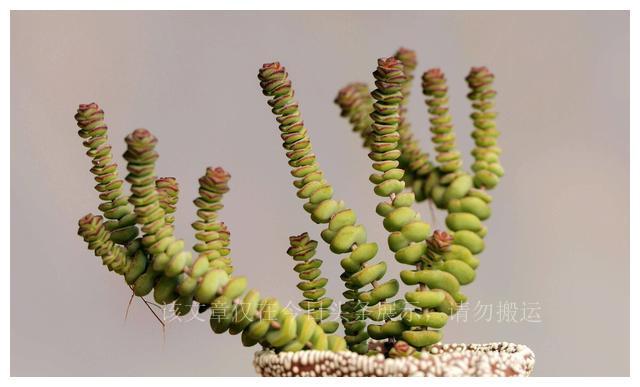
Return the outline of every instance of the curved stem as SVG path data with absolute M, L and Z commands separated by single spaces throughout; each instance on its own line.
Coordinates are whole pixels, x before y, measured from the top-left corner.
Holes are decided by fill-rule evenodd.
M 127 202 L 127 198 L 123 194 L 123 181 L 118 177 L 117 164 L 113 162 L 113 158 L 107 135 L 108 129 L 104 119 L 104 112 L 96 103 L 80 104 L 75 117 L 79 129 L 78 135 L 85 140 L 82 144 L 88 149 L 86 154 L 93 159 L 91 171 L 98 183 L 95 187 L 99 194 L 99 198 L 103 201 L 98 207 L 108 221 L 104 224 L 107 230 L 111 231 L 110 237 L 113 242 L 124 245 L 135 239 L 138 234 L 135 216 Z

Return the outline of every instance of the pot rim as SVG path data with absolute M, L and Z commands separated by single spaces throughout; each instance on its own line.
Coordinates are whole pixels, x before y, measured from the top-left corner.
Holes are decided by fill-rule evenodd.
M 419 357 L 385 358 L 382 354 L 374 355 L 361 355 L 351 351 L 340 352 L 305 350 L 297 352 L 283 352 L 277 353 L 272 350 L 264 349 L 255 353 L 253 364 L 258 374 L 265 376 L 528 376 L 532 371 L 535 361 L 535 356 L 532 350 L 525 345 L 503 342 L 482 344 L 469 344 L 459 343 L 445 344 L 439 343 L 432 346 L 429 351 L 423 351 Z

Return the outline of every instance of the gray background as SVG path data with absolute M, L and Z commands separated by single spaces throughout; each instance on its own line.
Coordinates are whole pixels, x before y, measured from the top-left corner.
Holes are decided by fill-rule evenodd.
M 297 300 L 296 278 L 285 252 L 288 235 L 308 230 L 317 240 L 321 227 L 312 223 L 296 198 L 274 120 L 258 88 L 256 73 L 261 63 L 278 60 L 288 67 L 319 159 L 338 196 L 356 210 L 374 240 L 384 243 L 386 234 L 374 210 L 377 200 L 367 179 L 371 162 L 332 102 L 338 88 L 353 80 L 370 81 L 378 57 L 390 55 L 401 45 L 415 49 L 419 56 L 419 70 L 441 66 L 450 80 L 451 107 L 467 166 L 471 147 L 465 77 L 471 65 L 487 65 L 495 72 L 506 175 L 497 190 L 478 279 L 465 289 L 471 300 L 467 321 L 449 322 L 444 336 L 447 342 L 512 341 L 529 345 L 538 355 L 534 376 L 629 375 L 629 35 L 628 12 L 243 12 L 12 12 L 11 23 L 11 374 L 16 375 L 253 375 L 251 360 L 255 348 L 242 348 L 238 337 L 213 335 L 205 321 L 169 323 L 164 341 L 159 324 L 138 299 L 124 322 L 124 314 L 130 292 L 121 279 L 104 269 L 76 235 L 76 220 L 99 204 L 73 116 L 79 103 L 96 101 L 105 109 L 115 152 L 123 174 L 124 136 L 136 127 L 147 127 L 159 137 L 159 174 L 178 177 L 182 200 L 177 216 L 177 233 L 191 244 L 195 241 L 189 225 L 196 215 L 191 201 L 197 194 L 197 179 L 208 165 L 222 165 L 234 175 L 223 216 L 232 231 L 236 272 L 248 275 L 251 285 L 282 300 Z M 540 322 L 498 322 L 497 307 L 502 302 L 541 303 Z M 428 143 L 426 112 L 416 84 L 409 113 L 415 131 L 425 147 Z M 321 244 L 330 293 L 338 299 L 341 290 L 338 259 Z M 475 321 L 476 304 L 493 305 L 491 321 Z M 387 278 L 401 269 L 387 252 L 379 256 L 392 261 Z

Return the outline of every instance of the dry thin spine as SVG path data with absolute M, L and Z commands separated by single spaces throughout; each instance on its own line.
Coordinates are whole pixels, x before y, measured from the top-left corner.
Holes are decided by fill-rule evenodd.
M 293 98 L 293 90 L 284 68 L 278 62 L 264 65 L 258 75 L 263 93 L 271 98 L 268 103 L 276 117 L 290 164 L 292 168 L 291 174 L 298 179 L 293 182 L 298 189 L 297 196 L 309 200 L 304 206 L 314 222 L 329 225 L 321 234 L 322 239 L 329 244 L 331 251 L 337 254 L 349 254 L 340 261 L 345 272 L 340 276 L 348 290 L 342 294 L 349 300 L 340 305 L 342 319 L 346 334 L 345 338 L 351 350 L 363 353 L 368 352 L 364 304 L 358 300 L 362 288 L 370 284 L 375 288 L 376 282 L 382 278 L 386 271 L 386 265 L 384 261 L 369 266 L 365 264 L 377 254 L 377 244 L 368 242 L 365 227 L 356 223 L 356 216 L 353 210 L 344 207 L 344 203 L 333 200 L 333 189 L 324 178 L 311 148 L 311 143 L 298 108 L 298 104 Z

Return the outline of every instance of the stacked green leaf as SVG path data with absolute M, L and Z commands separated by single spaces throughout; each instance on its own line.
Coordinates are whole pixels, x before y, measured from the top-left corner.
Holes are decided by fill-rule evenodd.
M 461 155 L 456 146 L 456 139 L 448 106 L 448 88 L 445 77 L 440 69 L 430 69 L 423 74 L 422 81 L 423 94 L 427 97 L 426 103 L 430 114 L 431 131 L 433 135 L 431 139 L 435 146 L 437 152 L 436 159 L 440 176 L 437 184 L 432 190 L 431 195 L 436 205 L 440 208 L 446 208 L 446 200 L 442 196 L 448 185 L 452 183 L 455 179 L 464 174 L 461 170 L 462 164 Z
M 388 341 L 372 345 L 391 357 L 408 356 L 439 341 L 448 318 L 466 299 L 460 288 L 474 280 L 479 262 L 476 255 L 483 251 L 487 228 L 481 223 L 489 217 L 491 197 L 484 190 L 493 188 L 502 176 L 495 124 L 493 76 L 485 67 L 473 68 L 468 78 L 473 103 L 474 177 L 462 171 L 448 108 L 447 86 L 443 73 L 434 68 L 423 75 L 423 90 L 427 98 L 437 154 L 435 168 L 413 138 L 406 117 L 406 101 L 416 63 L 414 52 L 401 48 L 394 57 L 380 60 L 374 73 L 376 88 L 369 96 L 365 84 L 352 84 L 340 91 L 336 101 L 357 132 L 362 133 L 376 172 L 370 176 L 376 194 L 384 199 L 376 208 L 388 233 L 388 245 L 397 261 L 412 267 L 399 273 L 402 282 L 417 288 L 406 293 L 404 299 L 393 301 L 399 286 L 397 279 L 381 282 L 386 270 L 386 262 L 371 263 L 378 250 L 377 243 L 367 242 L 366 229 L 357 223 L 355 212 L 333 197 L 333 190 L 319 166 L 284 67 L 277 63 L 265 64 L 259 71 L 260 84 L 277 119 L 298 197 L 307 200 L 303 207 L 316 223 L 327 225 L 320 235 L 334 253 L 344 255 L 341 261 L 346 301 L 339 305 L 346 338 L 333 335 L 338 323 L 328 320 L 333 299 L 326 297 L 326 278 L 321 277 L 321 260 L 314 258 L 317 245 L 306 233 L 291 237 L 288 253 L 297 263 L 294 269 L 302 281 L 298 285 L 305 299 L 299 304 L 305 312 L 297 315 L 271 297 L 264 298 L 255 290 L 248 290 L 246 277 L 231 276 L 230 233 L 218 216 L 230 177 L 222 168 L 208 168 L 200 183 L 199 195 L 195 202 L 199 219 L 192 224 L 196 232 L 198 258 L 193 262 L 182 241 L 175 238 L 173 225 L 179 190 L 175 178 L 155 178 L 156 138 L 142 128 L 126 137 L 127 182 L 131 183 L 131 196 L 125 197 L 113 162 L 102 110 L 95 104 L 80 105 L 76 119 L 91 159 L 104 217 L 90 214 L 80 219 L 78 233 L 108 269 L 122 275 L 138 297 L 154 291 L 154 299 L 161 304 L 173 303 L 177 315 L 189 314 L 195 301 L 202 311 L 211 309 L 210 326 L 215 333 L 239 334 L 245 346 L 259 345 L 279 351 L 320 350 L 369 352 L 368 338 Z M 448 210 L 445 221 L 450 232 L 436 230 L 431 234 L 430 227 L 413 207 L 415 202 L 430 199 L 440 208 Z M 367 318 L 379 323 L 367 326 Z M 143 235 L 137 238 L 139 224 Z
M 303 313 L 296 316 L 287 308 L 282 306 L 275 298 L 265 298 L 258 302 L 254 313 L 253 309 L 243 315 L 249 315 L 253 312 L 253 320 L 242 331 L 241 339 L 244 346 L 252 346 L 259 343 L 265 347 L 283 351 L 297 351 L 305 349 L 343 351 L 347 348 L 345 340 L 339 336 L 327 334 L 311 315 Z M 229 330 L 233 334 L 238 330 L 232 331 L 233 327 Z M 233 316 L 240 316 L 237 311 Z M 240 305 L 247 305 L 245 301 Z
M 504 176 L 504 171 L 499 161 L 501 150 L 497 145 L 497 139 L 501 133 L 496 128 L 495 119 L 497 114 L 494 110 L 494 100 L 496 93 L 492 86 L 494 75 L 485 67 L 473 67 L 466 79 L 471 90 L 467 97 L 472 101 L 474 111 L 471 115 L 475 129 L 472 133 L 476 146 L 471 153 L 475 159 L 472 169 L 475 173 L 474 178 L 474 185 L 478 188 L 492 189 L 498 184 L 500 177 Z
M 427 249 L 415 271 L 407 270 L 401 272 L 401 279 L 408 285 L 418 285 L 417 290 L 404 294 L 407 301 L 413 305 L 416 309 L 403 312 L 402 321 L 412 329 L 403 333 L 403 338 L 412 345 L 418 347 L 428 346 L 439 341 L 442 336 L 440 329 L 444 327 L 450 315 L 457 311 L 457 304 L 456 297 L 459 293 L 460 283 L 449 273 L 438 269 L 442 260 L 441 254 L 448 248 L 451 238 L 448 233 L 436 230 L 432 236 L 427 240 Z
M 126 252 L 124 248 L 115 244 L 111 239 L 110 231 L 107 230 L 103 222 L 103 217 L 89 214 L 79 220 L 78 224 L 79 228 L 78 233 L 88 244 L 88 248 L 94 252 L 96 256 L 101 257 L 103 263 L 108 269 L 122 275 L 126 272 L 130 264 L 129 259 L 127 259 Z
M 327 278 L 321 277 L 321 270 L 322 260 L 314 258 L 318 242 L 310 239 L 307 232 L 299 235 L 290 237 L 290 246 L 287 252 L 297 263 L 294 268 L 301 281 L 297 286 L 302 292 L 304 298 L 298 305 L 318 323 L 326 333 L 334 333 L 338 327 L 337 321 L 327 321 L 331 314 L 331 307 L 333 303 L 333 299 L 325 297 L 326 291 L 325 287 L 328 281 Z
M 130 200 L 144 233 L 143 238 L 133 240 L 124 248 L 115 244 L 101 216 L 88 215 L 80 219 L 78 233 L 109 269 L 123 275 L 129 284 L 134 284 L 134 292 L 140 296 L 154 290 L 154 297 L 159 303 L 166 304 L 176 301 L 175 307 L 177 314 L 187 314 L 193 301 L 211 307 L 211 328 L 218 333 L 227 331 L 232 334 L 242 334 L 242 343 L 248 346 L 260 343 L 265 347 L 285 351 L 295 351 L 307 348 L 322 350 L 341 351 L 347 349 L 344 338 L 327 334 L 312 316 L 304 314 L 296 316 L 273 298 L 262 299 L 256 290 L 247 290 L 247 278 L 230 276 L 227 271 L 210 264 L 208 250 L 191 264 L 190 259 L 176 263 L 176 257 L 187 254 L 182 251 L 183 243 L 176 243 L 173 235 L 172 218 L 167 219 L 166 209 L 172 214 L 177 200 L 177 184 L 173 178 L 155 179 L 155 161 L 157 157 L 155 150 L 156 139 L 146 130 L 138 129 L 126 138 L 128 147 L 125 157 L 128 161 L 129 174 L 126 179 L 132 184 Z M 221 195 L 228 191 L 227 183 L 230 177 L 222 168 L 209 168 L 201 181 L 199 215 L 205 224 L 214 219 L 208 212 L 219 210 Z M 170 257 L 163 270 L 154 269 L 164 254 Z M 147 265 L 147 256 L 152 257 L 152 264 Z M 104 132 L 106 145 L 106 127 Z
M 487 232 L 486 227 L 481 222 L 490 216 L 489 203 L 491 199 L 489 195 L 473 188 L 473 178 L 461 169 L 462 162 L 455 144 L 455 138 L 448 109 L 448 101 L 446 80 L 443 73 L 438 69 L 427 70 L 423 76 L 423 89 L 429 109 L 433 142 L 438 152 L 436 159 L 439 163 L 438 169 L 440 177 L 438 183 L 431 192 L 431 198 L 438 207 L 448 211 L 445 222 L 452 235 L 450 239 L 448 233 L 435 233 L 428 241 L 428 259 L 424 260 L 424 265 L 436 274 L 400 273 L 406 281 L 420 283 L 431 289 L 434 285 L 445 291 L 445 302 L 439 306 L 439 311 L 448 314 L 455 313 L 459 305 L 468 299 L 459 290 L 461 285 L 467 285 L 475 279 L 475 269 L 480 265 L 476 255 L 482 252 L 484 248 L 483 239 Z
M 379 60 L 377 69 L 374 73 L 377 89 L 371 94 L 375 100 L 374 111 L 371 116 L 374 121 L 370 158 L 374 161 L 373 168 L 378 172 L 371 175 L 370 180 L 376 185 L 374 191 L 378 196 L 387 197 L 389 201 L 381 202 L 376 209 L 377 213 L 384 217 L 383 225 L 389 233 L 388 244 L 398 262 L 416 267 L 421 266 L 421 262 L 427 253 L 427 244 L 426 240 L 430 233 L 430 227 L 412 207 L 416 198 L 413 193 L 403 192 L 404 186 L 402 179 L 404 172 L 399 166 L 400 151 L 398 147 L 401 102 L 403 98 L 402 89 L 407 80 L 402 63 L 397 59 L 392 57 Z M 413 346 L 424 347 L 439 341 L 440 337 L 437 333 L 420 329 L 409 330 L 406 320 L 390 322 L 390 318 L 400 314 L 407 315 L 403 312 L 405 305 L 404 299 L 388 304 L 387 310 L 390 314 L 383 325 L 369 325 L 368 330 L 371 337 L 377 339 L 383 339 L 391 337 L 403 339 Z M 398 283 L 396 282 L 387 286 L 394 286 L 397 292 Z M 411 304 L 414 300 L 410 297 L 406 297 Z M 418 295 L 422 298 L 424 291 Z
M 370 284 L 375 288 L 386 271 L 386 265 L 384 261 L 368 266 L 367 262 L 374 258 L 378 249 L 377 244 L 367 242 L 366 230 L 363 225 L 357 225 L 355 211 L 345 207 L 344 202 L 333 200 L 333 189 L 325 179 L 313 153 L 310 140 L 299 111 L 298 104 L 293 97 L 294 92 L 285 68 L 277 62 L 263 65 L 258 76 L 264 95 L 272 98 L 267 102 L 276 116 L 287 157 L 292 168 L 291 174 L 295 177 L 294 186 L 298 188 L 297 197 L 308 200 L 304 205 L 304 209 L 311 214 L 311 218 L 314 222 L 329 225 L 321 234 L 322 239 L 329 244 L 331 251 L 337 254 L 349 254 L 340 261 L 345 272 L 340 276 L 348 290 L 342 294 L 349 300 L 341 304 L 341 316 L 346 335 L 346 339 L 350 349 L 359 353 L 368 352 L 367 340 L 365 304 L 359 300 L 362 288 Z
M 175 219 L 173 213 L 175 213 L 178 200 L 179 188 L 177 181 L 174 177 L 164 177 L 156 179 L 156 186 L 159 196 L 159 202 L 161 207 L 165 213 L 165 221 L 168 225 L 174 223 Z
M 207 168 L 205 175 L 199 179 L 200 186 L 199 191 L 199 197 L 193 201 L 198 209 L 197 215 L 201 219 L 191 224 L 196 231 L 196 238 L 199 242 L 194 246 L 194 250 L 208 259 L 211 268 L 218 268 L 224 270 L 230 275 L 233 270 L 231 263 L 229 244 L 230 244 L 230 234 L 225 224 L 217 220 L 219 211 L 223 208 L 222 200 L 223 194 L 229 191 L 228 182 L 231 176 L 222 168 Z
M 173 226 L 165 221 L 165 213 L 160 202 L 160 195 L 156 187 L 155 162 L 159 156 L 155 150 L 157 140 L 147 129 L 137 129 L 126 137 L 127 149 L 123 157 L 128 161 L 127 168 L 129 172 L 126 179 L 131 185 L 131 195 L 128 200 L 134 207 L 134 211 L 143 233 L 141 243 L 147 253 L 152 257 L 145 273 L 135 280 L 133 285 L 134 293 L 139 296 L 147 295 L 154 288 L 154 299 L 161 304 L 167 304 L 173 302 L 179 295 L 174 291 L 178 281 L 178 277 L 191 262 L 191 253 L 183 251 L 184 242 L 175 238 L 173 234 Z
M 78 133 L 84 140 L 83 145 L 88 149 L 86 153 L 92 160 L 93 167 L 91 169 L 97 183 L 95 188 L 99 193 L 99 197 L 102 201 L 98 208 L 103 212 L 108 221 L 104 223 L 105 228 L 110 231 L 111 239 L 116 243 L 124 245 L 135 239 L 138 234 L 135 216 L 126 198 L 123 194 L 123 180 L 119 179 L 117 169 L 117 164 L 113 162 L 111 147 L 108 143 L 107 126 L 104 120 L 104 112 L 96 103 L 80 104 L 75 117 L 79 129 Z
M 423 92 L 427 98 L 426 102 L 429 107 L 431 130 L 435 135 L 431 138 L 439 154 L 436 158 L 439 163 L 438 169 L 441 177 L 431 192 L 431 198 L 438 207 L 447 210 L 446 225 L 454 234 L 454 244 L 451 248 L 457 251 L 462 250 L 456 255 L 466 262 L 463 268 L 467 273 L 469 264 L 473 270 L 477 265 L 477 259 L 473 255 L 479 254 L 484 248 L 483 238 L 488 231 L 481 222 L 490 216 L 489 204 L 491 197 L 482 191 L 473 189 L 474 179 L 467 173 L 461 170 L 462 162 L 460 152 L 456 149 L 455 138 L 448 109 L 448 101 L 446 80 L 443 73 L 438 69 L 431 69 L 423 74 Z M 457 263 L 447 264 L 447 267 L 461 264 Z
M 354 132 L 359 133 L 363 139 L 363 146 L 368 148 L 370 144 L 370 130 L 372 121 L 369 116 L 373 109 L 373 102 L 366 84 L 362 83 L 351 83 L 340 90 L 334 101 L 341 109 L 341 116 L 348 118 Z
M 231 176 L 221 167 L 213 168 L 209 167 L 199 181 L 199 197 L 194 200 L 199 220 L 191 224 L 196 231 L 195 235 L 198 242 L 193 247 L 199 255 L 191 269 L 187 268 L 184 273 L 178 279 L 178 292 L 180 296 L 175 305 L 175 310 L 178 315 L 187 314 L 191 309 L 197 284 L 206 273 L 210 270 L 222 270 L 229 276 L 233 271 L 232 261 L 229 255 L 230 234 L 225 224 L 217 220 L 219 211 L 223 208 L 222 200 L 225 193 L 229 191 L 228 183 Z M 218 309 L 225 311 L 230 310 L 232 300 L 227 297 L 223 297 L 215 300 L 215 305 L 211 305 L 207 302 L 201 303 L 199 310 L 203 311 L 214 306 Z M 238 281 L 246 281 L 243 276 Z
M 400 167 L 406 171 L 404 178 L 407 186 L 411 186 L 415 184 L 414 191 L 419 202 L 425 199 L 428 194 L 426 183 L 429 174 L 433 168 L 428 153 L 423 152 L 417 139 L 414 138 L 407 115 L 407 107 L 411 91 L 412 81 L 414 77 L 413 73 L 417 65 L 417 60 L 415 51 L 401 47 L 393 56 L 402 63 L 405 77 L 401 90 L 403 98 L 400 104 L 398 129 L 399 137 L 398 146 L 401 154 L 398 160 L 400 163 Z
M 252 346 L 259 343 L 266 348 L 271 348 L 281 351 L 298 351 L 306 348 L 324 350 L 341 351 L 346 349 L 346 342 L 340 337 L 333 335 L 327 335 L 323 329 L 310 314 L 300 314 L 296 316 L 291 310 L 283 306 L 275 299 L 270 297 L 262 298 L 257 290 L 252 289 L 247 291 L 247 281 L 246 277 L 229 276 L 223 269 L 206 269 L 206 264 L 201 264 L 202 270 L 198 272 L 198 262 L 206 262 L 206 257 L 199 257 L 191 270 L 194 276 L 204 272 L 201 279 L 197 281 L 194 293 L 194 299 L 203 304 L 209 303 L 211 307 L 210 323 L 212 330 L 216 333 L 228 332 L 233 335 L 241 334 L 241 340 L 244 346 Z
M 400 320 L 387 319 L 383 325 L 369 325 L 368 330 L 370 337 L 377 339 L 395 338 L 405 340 L 417 348 L 427 347 L 441 339 L 440 329 L 444 326 L 449 315 L 456 312 L 459 304 L 467 300 L 460 291 L 460 287 L 472 282 L 479 262 L 475 255 L 482 251 L 487 230 L 481 222 L 489 217 L 491 197 L 482 191 L 473 188 L 473 178 L 461 170 L 461 153 L 457 150 L 449 113 L 446 81 L 441 71 L 436 69 L 426 72 L 423 77 L 423 90 L 427 97 L 437 155 L 438 168 L 431 170 L 418 179 L 407 179 L 407 167 L 400 162 L 407 150 L 401 146 L 402 136 L 399 132 L 406 112 L 403 93 L 409 92 L 407 76 L 415 66 L 415 57 L 407 50 L 400 50 L 395 57 L 381 60 L 374 75 L 377 88 L 372 94 L 375 101 L 371 117 L 374 121 L 370 135 L 370 156 L 378 173 L 371 175 L 370 180 L 376 185 L 375 193 L 390 200 L 377 205 L 376 212 L 385 218 L 383 225 L 390 233 L 388 244 L 399 262 L 414 266 L 416 270 L 404 270 L 400 277 L 406 285 L 418 285 L 417 290 L 406 294 L 405 298 L 415 309 L 402 312 Z M 427 196 L 440 208 L 448 209 L 446 224 L 453 234 L 437 231 L 431 236 L 429 226 L 412 207 L 419 194 L 422 201 Z M 412 182 L 412 192 L 404 192 L 405 182 Z M 399 58 L 404 58 L 411 68 L 405 69 Z
M 430 197 L 430 191 L 438 180 L 438 173 L 432 173 L 434 169 L 427 152 L 422 150 L 417 139 L 413 135 L 406 115 L 408 102 L 413 76 L 417 63 L 415 51 L 403 48 L 399 48 L 394 57 L 403 63 L 406 78 L 402 88 L 402 92 L 404 96 L 400 109 L 400 119 L 398 130 L 400 135 L 398 147 L 402 154 L 398 160 L 401 168 L 405 170 L 404 181 L 415 193 L 417 201 L 423 201 Z M 355 83 L 348 85 L 339 91 L 338 97 L 333 101 L 339 105 L 342 117 L 348 117 L 354 131 L 360 133 L 365 139 L 365 148 L 370 148 L 370 142 L 369 137 L 371 121 L 370 117 L 360 112 L 371 112 L 373 108 L 373 101 L 367 91 L 366 85 L 361 83 Z

